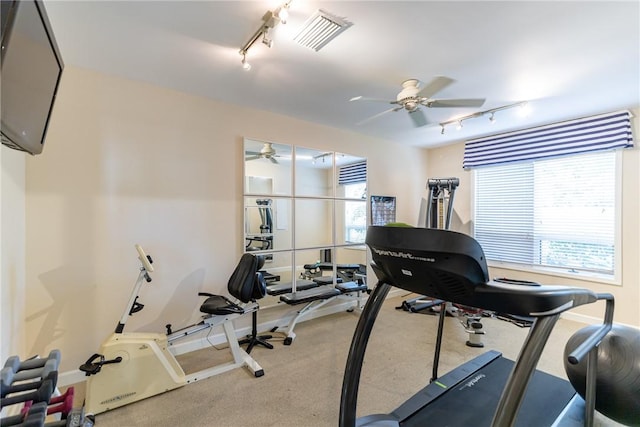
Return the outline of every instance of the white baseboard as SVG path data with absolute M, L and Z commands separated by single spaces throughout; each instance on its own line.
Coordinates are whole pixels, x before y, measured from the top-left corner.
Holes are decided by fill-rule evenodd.
M 584 315 L 572 312 L 566 312 L 561 315 L 561 318 L 581 323 L 588 325 L 602 324 L 603 318 Z M 619 322 L 614 322 L 616 325 L 620 325 L 640 330 L 640 326 L 621 323 Z

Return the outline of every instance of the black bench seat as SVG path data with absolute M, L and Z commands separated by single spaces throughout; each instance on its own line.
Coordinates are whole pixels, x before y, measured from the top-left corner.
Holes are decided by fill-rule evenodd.
M 350 282 L 338 283 L 335 287 L 329 286 L 319 286 L 315 288 L 305 290 L 301 290 L 294 293 L 285 294 L 280 296 L 281 301 L 291 305 L 306 303 L 318 300 L 323 300 L 335 297 L 340 295 L 355 292 L 364 291 L 368 290 L 366 284 L 362 284 L 350 281 Z
M 315 282 L 320 285 L 329 285 L 333 284 L 334 280 L 335 279 L 331 276 L 321 276 L 311 279 Z M 336 283 L 339 283 L 338 284 L 343 282 L 343 279 L 339 277 L 336 278 Z
M 337 283 L 336 287 L 342 294 L 347 293 L 365 291 L 368 289 L 366 284 L 352 281 L 348 281 L 350 282 L 341 283 Z
M 292 289 L 292 282 L 281 282 L 277 281 L 267 286 L 267 294 L 274 296 L 291 293 Z M 320 286 L 320 284 L 310 280 L 297 279 L 296 283 L 296 287 L 297 291 L 300 291 L 315 288 Z
M 325 286 L 317 286 L 319 287 L 299 291 L 282 295 L 280 296 L 280 300 L 286 304 L 293 305 L 332 298 L 341 294 L 342 292 L 335 287 Z

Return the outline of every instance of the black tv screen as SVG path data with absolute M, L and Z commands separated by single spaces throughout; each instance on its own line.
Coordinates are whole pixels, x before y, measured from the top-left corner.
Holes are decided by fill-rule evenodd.
M 1 0 L 1 56 L 0 75 L 1 123 L 0 128 L 3 144 L 12 148 L 27 152 L 34 155 L 42 152 L 51 113 L 64 66 L 43 4 L 41 0 Z

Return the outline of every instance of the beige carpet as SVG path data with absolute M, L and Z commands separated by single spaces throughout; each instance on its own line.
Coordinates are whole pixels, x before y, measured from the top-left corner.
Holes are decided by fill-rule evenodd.
M 350 343 L 357 320 L 356 313 L 339 313 L 299 324 L 296 328 L 297 338 L 291 346 L 283 346 L 281 338 L 272 340 L 276 346 L 272 351 L 258 346 L 251 353 L 265 371 L 264 377 L 254 378 L 246 369 L 237 369 L 97 416 L 96 427 L 148 426 L 217 426 L 222 427 L 289 426 L 296 427 L 337 426 L 343 372 Z M 358 402 L 358 415 L 389 412 L 427 384 L 430 377 L 437 317 L 395 310 L 403 298 L 393 298 L 386 301 L 374 329 L 365 358 Z M 439 371 L 440 375 L 489 349 L 500 350 L 506 357 L 515 358 L 528 330 L 497 319 L 483 319 L 485 348 L 472 348 L 464 345 L 468 337 L 458 319 L 448 317 L 445 324 L 445 338 Z M 573 333 L 585 325 L 561 319 L 556 327 L 537 368 L 555 375 L 565 377 L 562 359 L 564 344 Z M 227 360 L 228 350 L 206 349 L 179 358 L 187 374 L 209 366 L 215 361 Z M 596 422 L 598 426 L 618 425 L 598 415 Z M 83 390 L 82 385 L 76 385 L 79 398 Z

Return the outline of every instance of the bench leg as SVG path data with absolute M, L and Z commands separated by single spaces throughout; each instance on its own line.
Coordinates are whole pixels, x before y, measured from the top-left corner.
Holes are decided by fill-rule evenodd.
M 300 310 L 296 314 L 289 323 L 285 332 L 286 336 L 284 343 L 286 345 L 291 345 L 296 336 L 294 329 L 296 325 L 303 317 L 325 305 L 331 301 L 337 297 L 335 297 L 319 301 L 312 301 L 308 303 Z

